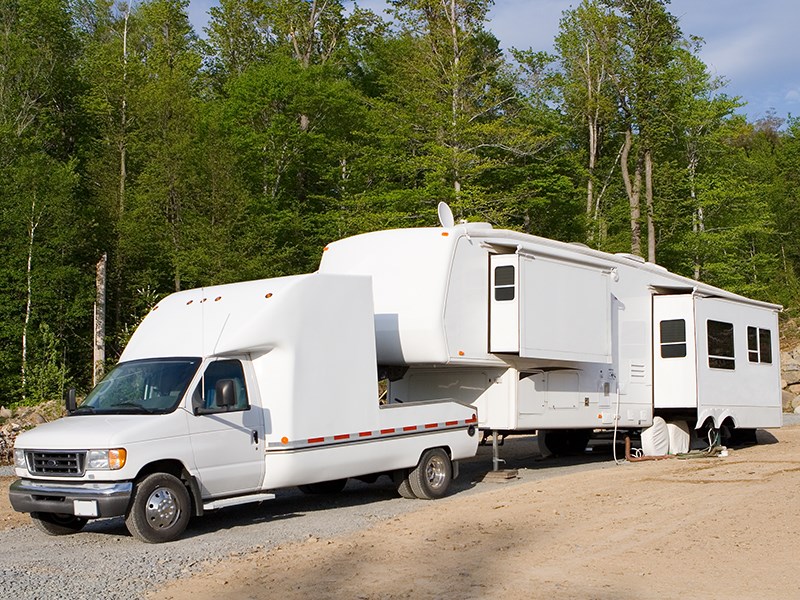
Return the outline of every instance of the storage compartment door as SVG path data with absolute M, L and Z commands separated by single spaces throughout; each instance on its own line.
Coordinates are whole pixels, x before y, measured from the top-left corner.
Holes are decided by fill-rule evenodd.
M 695 339 L 694 298 L 690 293 L 679 295 L 657 295 L 653 297 L 654 408 L 695 408 L 697 404 L 697 365 Z
M 519 308 L 520 304 L 519 283 L 519 257 L 515 254 L 504 254 L 502 255 L 490 255 L 490 299 L 489 303 L 490 313 L 489 351 L 499 353 L 519 353 L 519 337 L 520 327 Z

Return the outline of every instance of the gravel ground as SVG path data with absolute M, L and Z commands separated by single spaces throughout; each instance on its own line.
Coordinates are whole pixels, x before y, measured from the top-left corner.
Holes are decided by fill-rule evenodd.
M 0 532 L 0 596 L 21 600 L 59 598 L 65 600 L 102 597 L 108 599 L 139 598 L 160 584 L 201 571 L 204 567 L 233 555 L 241 555 L 304 540 L 309 543 L 350 533 L 421 507 L 423 502 L 398 498 L 388 478 L 382 478 L 371 486 L 351 480 L 343 493 L 327 497 L 306 496 L 294 490 L 281 491 L 274 501 L 223 509 L 194 520 L 181 540 L 167 544 L 150 545 L 137 542 L 128 533 L 121 518 L 92 521 L 79 535 L 51 538 L 29 526 Z M 518 469 L 519 478 L 499 484 L 483 478 L 491 468 L 491 447 L 481 447 L 476 458 L 462 462 L 461 475 L 454 483 L 451 497 L 437 501 L 443 503 L 466 495 L 584 470 L 614 468 L 609 443 L 596 443 L 593 453 L 570 459 L 539 459 L 533 438 L 509 438 L 500 451 L 509 468 Z M 784 424 L 800 424 L 800 415 L 785 415 Z M 13 475 L 11 467 L 0 467 L 0 475 Z
M 242 555 L 302 540 L 316 541 L 350 533 L 421 507 L 424 501 L 399 499 L 389 479 L 385 477 L 370 485 L 351 480 L 344 492 L 331 497 L 306 496 L 294 490 L 281 491 L 276 499 L 261 504 L 226 508 L 193 520 L 182 539 L 168 544 L 151 545 L 138 542 L 129 535 L 121 518 L 91 521 L 81 533 L 72 536 L 50 537 L 31 527 L 23 527 L 0 532 L 0 597 L 12 596 L 17 600 L 58 598 L 64 600 L 88 598 L 120 599 L 139 598 L 160 584 L 201 570 L 205 566 L 233 555 Z M 480 481 L 491 468 L 491 448 L 481 447 L 476 458 L 462 462 L 461 475 L 453 484 L 452 495 L 436 502 L 443 502 L 505 485 L 512 486 L 526 481 L 537 480 L 577 471 L 613 467 L 609 449 L 575 458 L 538 460 L 534 441 L 529 438 L 512 438 L 500 450 L 510 468 L 519 468 L 519 478 L 503 484 Z

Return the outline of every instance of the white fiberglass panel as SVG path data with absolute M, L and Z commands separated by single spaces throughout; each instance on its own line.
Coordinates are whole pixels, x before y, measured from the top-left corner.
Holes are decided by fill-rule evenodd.
M 611 363 L 611 337 L 610 333 L 611 303 L 607 273 L 596 268 L 539 258 L 520 256 L 520 357 Z

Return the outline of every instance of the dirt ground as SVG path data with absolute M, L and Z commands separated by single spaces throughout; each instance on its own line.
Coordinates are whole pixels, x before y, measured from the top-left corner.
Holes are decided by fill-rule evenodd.
M 760 434 L 761 445 L 733 451 L 729 457 L 630 463 L 510 486 L 499 483 L 489 492 L 419 504 L 422 508 L 349 536 L 327 539 L 311 538 L 304 542 L 230 558 L 191 578 L 175 581 L 151 596 L 171 600 L 353 598 L 366 599 L 423 598 L 518 598 L 654 599 L 686 597 L 709 599 L 750 598 L 800 598 L 800 579 L 796 573 L 800 533 L 797 504 L 800 487 L 800 426 Z M 28 523 L 27 517 L 11 512 L 6 490 L 12 478 L 0 478 L 0 529 Z
M 181 600 L 279 598 L 283 600 L 315 598 L 357 598 L 362 599 L 431 598 L 656 599 L 686 597 L 709 599 L 750 598 L 800 598 L 800 579 L 796 573 L 800 534 L 797 500 L 800 489 L 800 426 L 759 434 L 767 443 L 731 452 L 729 457 L 632 463 L 512 486 L 500 484 L 490 492 L 426 503 L 423 508 L 353 535 L 332 539 L 310 539 L 305 542 L 231 558 L 192 578 L 176 581 L 152 595 L 161 599 Z

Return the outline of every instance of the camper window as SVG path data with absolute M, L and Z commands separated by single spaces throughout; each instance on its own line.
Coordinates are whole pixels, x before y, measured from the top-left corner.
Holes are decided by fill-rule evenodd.
M 686 338 L 686 327 L 684 319 L 677 319 L 673 320 L 665 320 L 660 322 L 661 350 L 661 358 L 677 358 L 686 357 L 687 353 Z
M 735 369 L 734 338 L 733 324 L 731 323 L 708 320 L 707 323 L 708 361 L 709 367 L 714 368 L 731 370 Z
M 748 326 L 747 330 L 748 338 L 748 357 L 750 362 L 772 364 L 771 337 L 771 330 Z
M 510 301 L 515 299 L 515 267 L 511 265 L 497 266 L 494 273 L 495 301 Z

